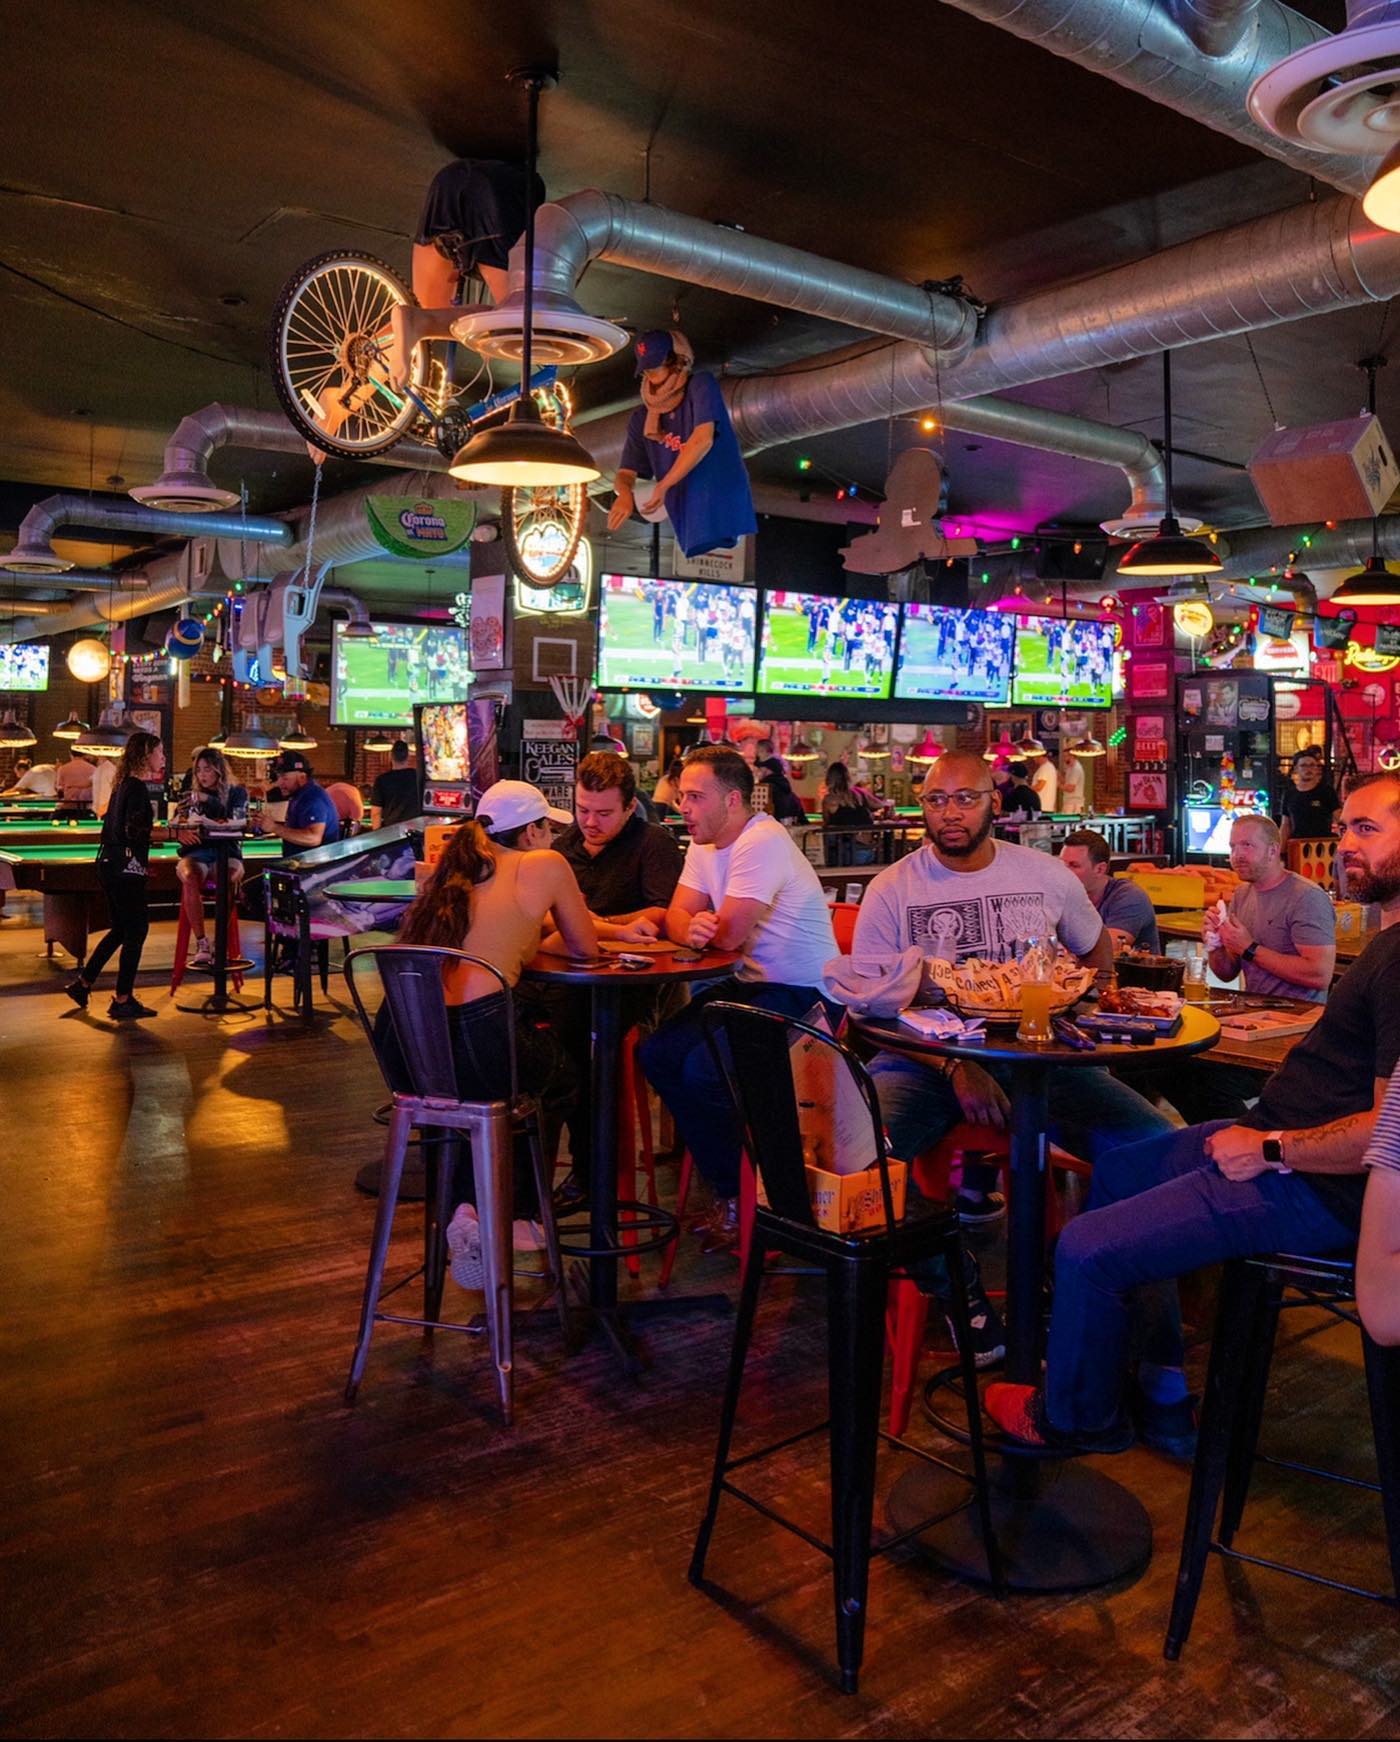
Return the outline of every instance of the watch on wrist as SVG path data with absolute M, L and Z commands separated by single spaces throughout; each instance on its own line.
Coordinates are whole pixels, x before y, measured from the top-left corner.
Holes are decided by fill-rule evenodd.
M 1290 1174 L 1293 1170 L 1285 1163 L 1283 1131 L 1275 1131 L 1265 1134 L 1262 1145 L 1262 1157 L 1266 1164 L 1275 1171 L 1282 1174 Z
M 1253 963 L 1259 947 L 1258 941 L 1251 941 L 1249 945 L 1244 949 L 1241 955 L 1241 960 L 1246 963 Z

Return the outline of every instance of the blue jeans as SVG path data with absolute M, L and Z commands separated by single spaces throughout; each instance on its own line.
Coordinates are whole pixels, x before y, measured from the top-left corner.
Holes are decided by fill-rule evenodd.
M 1205 1155 L 1205 1138 L 1231 1122 L 1215 1120 L 1119 1149 L 1095 1166 L 1087 1211 L 1069 1223 L 1058 1243 L 1055 1265 L 1055 1294 L 1046 1364 L 1046 1408 L 1051 1423 L 1063 1432 L 1089 1432 L 1109 1427 L 1119 1418 L 1132 1354 L 1159 1366 L 1181 1367 L 1185 1357 L 1174 1278 L 1198 1267 L 1230 1258 L 1278 1250 L 1311 1253 L 1331 1252 L 1355 1242 L 1357 1230 L 1337 1217 L 1300 1175 L 1266 1172 L 1243 1184 L 1227 1180 Z
M 815 1004 L 824 1009 L 833 1030 L 843 1011 L 825 1001 L 815 988 L 729 978 L 703 987 L 680 1013 L 643 1040 L 637 1052 L 645 1075 L 670 1110 L 679 1132 L 694 1161 L 718 1198 L 738 1196 L 742 1136 L 738 1117 L 700 1025 L 700 1013 L 708 1002 L 719 999 L 768 1010 L 789 1017 L 804 1018 Z

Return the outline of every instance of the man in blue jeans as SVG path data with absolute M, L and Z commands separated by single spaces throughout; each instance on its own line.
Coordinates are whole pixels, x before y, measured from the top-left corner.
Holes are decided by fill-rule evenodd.
M 1179 1456 L 1190 1452 L 1195 1420 L 1184 1374 L 1184 1349 L 1174 1279 L 1204 1264 L 1274 1250 L 1325 1254 L 1356 1242 L 1364 1187 L 1363 1159 L 1400 1047 L 1400 778 L 1376 774 L 1356 787 L 1344 805 L 1339 857 L 1359 900 L 1381 904 L 1383 929 L 1335 987 L 1317 1023 L 1286 1059 L 1242 1121 L 1201 1124 L 1118 1150 L 1096 1165 L 1088 1208 L 1061 1235 L 1044 1387 L 1000 1384 L 987 1388 L 986 1410 L 1007 1433 L 1028 1443 L 1098 1451 L 1124 1450 L 1136 1437 Z M 1137 1383 L 1124 1408 L 1130 1361 L 1137 1354 Z
M 678 1015 L 646 1038 L 638 1051 L 645 1075 L 667 1104 L 694 1162 L 715 1192 L 715 1209 L 699 1229 L 705 1252 L 733 1250 L 738 1238 L 737 1202 L 742 1139 L 738 1121 L 701 1029 L 700 1012 L 708 1001 L 721 998 L 800 1018 L 823 1004 L 821 986 L 823 965 L 837 954 L 829 908 L 815 872 L 786 829 L 772 817 L 752 812 L 753 771 L 736 749 L 707 744 L 689 753 L 680 776 L 678 802 L 692 841 L 665 919 L 666 933 L 673 942 L 694 949 L 712 948 L 743 952 L 734 976 L 708 986 Z M 824 1005 L 834 1028 L 839 1007 Z
M 911 946 L 948 961 L 1009 959 L 1026 938 L 1052 935 L 1106 983 L 1114 961 L 1109 934 L 1076 876 L 1049 854 L 995 840 L 990 830 L 1001 804 L 984 758 L 953 750 L 931 766 L 921 792 L 928 842 L 872 880 L 860 908 L 851 951 L 855 960 L 889 961 Z M 937 1142 L 960 1120 L 1004 1129 L 1009 1105 L 1001 1075 L 969 1061 L 918 1062 L 882 1052 L 871 1065 L 892 1153 L 908 1161 Z M 1078 1069 L 1049 1073 L 1050 1130 L 1057 1143 L 1092 1162 L 1122 1145 L 1170 1128 L 1169 1120 L 1140 1095 L 1104 1070 Z M 977 1281 L 969 1299 L 977 1365 L 987 1367 L 1004 1356 L 1004 1328 Z M 986 1222 L 1002 1211 L 1001 1196 L 983 1189 L 991 1182 L 968 1167 L 957 1206 L 965 1222 Z M 934 1269 L 918 1279 L 938 1295 L 946 1292 L 943 1271 Z

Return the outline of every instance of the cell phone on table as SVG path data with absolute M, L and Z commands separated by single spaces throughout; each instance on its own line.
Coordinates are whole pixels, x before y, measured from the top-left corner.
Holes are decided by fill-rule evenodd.
M 672 956 L 672 961 L 679 964 L 687 964 L 699 961 L 701 957 L 699 953 L 686 951 L 675 951 Z
M 624 952 L 616 956 L 617 965 L 626 971 L 642 971 L 651 967 L 651 957 Z

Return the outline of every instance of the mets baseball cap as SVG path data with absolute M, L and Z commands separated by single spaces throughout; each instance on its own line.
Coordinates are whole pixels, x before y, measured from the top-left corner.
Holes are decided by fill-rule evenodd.
M 674 348 L 673 335 L 668 329 L 654 329 L 643 333 L 636 341 L 636 374 L 640 375 L 647 370 L 664 366 L 671 356 Z
M 496 782 L 483 793 L 476 809 L 476 816 L 490 835 L 497 835 L 547 818 L 552 822 L 566 826 L 575 820 L 569 812 L 550 806 L 541 790 L 530 783 L 509 779 Z
M 298 771 L 311 775 L 313 771 L 312 764 L 303 752 L 288 750 L 280 753 L 275 759 L 272 766 L 274 774 Z

